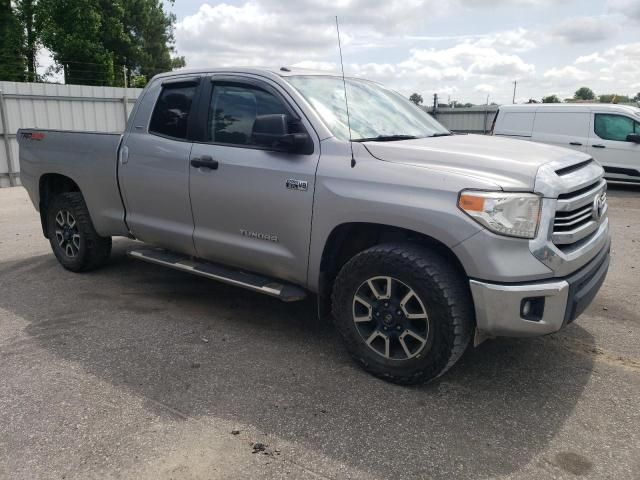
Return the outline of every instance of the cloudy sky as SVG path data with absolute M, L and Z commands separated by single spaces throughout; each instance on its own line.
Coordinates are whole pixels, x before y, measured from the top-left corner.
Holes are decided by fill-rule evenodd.
M 406 94 L 418 91 L 428 103 L 434 93 L 464 102 L 485 103 L 487 94 L 497 103 L 511 102 L 514 80 L 518 81 L 517 102 L 553 93 L 568 98 L 579 86 L 588 85 L 597 93 L 636 94 L 640 89 L 640 0 L 269 0 L 177 0 L 171 9 L 177 16 L 176 40 L 178 53 L 185 56 L 189 66 L 294 65 L 315 68 L 336 69 L 339 60 L 334 17 L 339 15 L 346 72 L 380 81 Z

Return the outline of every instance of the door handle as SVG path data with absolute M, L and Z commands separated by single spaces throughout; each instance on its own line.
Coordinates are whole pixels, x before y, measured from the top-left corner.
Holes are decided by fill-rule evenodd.
M 195 158 L 190 161 L 192 167 L 199 168 L 205 168 L 214 170 L 218 170 L 219 162 L 215 160 L 210 156 L 203 156 L 199 158 Z
M 605 145 L 599 144 L 593 144 L 592 147 L 597 148 L 605 148 Z
M 573 146 L 582 146 L 582 143 L 578 142 L 570 142 L 569 144 Z

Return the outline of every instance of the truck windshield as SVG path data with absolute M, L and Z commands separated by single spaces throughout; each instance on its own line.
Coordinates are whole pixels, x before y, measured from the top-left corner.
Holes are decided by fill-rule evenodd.
M 388 141 L 449 135 L 449 131 L 423 110 L 395 92 L 370 81 L 351 79 L 346 79 L 347 90 L 352 137 L 353 141 Z M 341 140 L 348 141 L 349 137 L 343 82 L 342 77 L 312 75 L 314 76 L 291 76 L 286 79 L 299 91 L 317 112 L 334 135 Z

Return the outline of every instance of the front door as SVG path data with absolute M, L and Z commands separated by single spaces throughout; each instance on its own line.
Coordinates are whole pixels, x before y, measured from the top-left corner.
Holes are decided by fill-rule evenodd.
M 189 158 L 193 144 L 188 138 L 188 126 L 198 86 L 198 79 L 181 79 L 151 86 L 144 98 L 133 122 L 133 128 L 123 144 L 120 161 L 119 178 L 127 213 L 127 224 L 137 239 L 175 251 L 187 254 L 194 254 L 192 237 L 193 225 L 189 194 Z M 148 118 L 151 113 L 151 120 L 148 126 L 137 119 Z
M 594 127 L 589 140 L 589 152 L 605 169 L 607 178 L 625 180 L 640 181 L 640 144 L 626 141 L 627 135 L 635 133 L 640 134 L 640 122 L 624 115 L 604 113 L 596 113 L 593 122 Z
M 207 125 L 203 143 L 195 143 L 191 153 L 190 193 L 195 228 L 193 237 L 197 256 L 298 283 L 306 283 L 316 165 L 319 158 L 319 145 L 310 124 L 288 98 L 287 94 L 274 83 L 241 76 L 214 76 L 207 89 L 203 86 L 202 103 L 207 109 L 198 116 Z M 252 128 L 257 115 L 285 114 L 292 128 L 302 129 L 311 135 L 314 146 L 312 153 L 300 154 L 272 151 L 255 145 L 252 139 Z

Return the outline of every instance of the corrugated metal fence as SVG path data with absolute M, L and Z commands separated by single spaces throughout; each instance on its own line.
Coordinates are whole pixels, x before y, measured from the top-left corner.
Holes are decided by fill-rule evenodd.
M 123 132 L 126 121 L 135 101 L 142 89 L 106 87 L 33 83 L 0 82 L 0 187 L 19 185 L 18 145 L 16 139 L 16 133 L 19 128 L 33 128 L 111 132 Z
M 490 132 L 496 113 L 497 115 L 498 106 L 495 105 L 477 106 L 465 108 L 439 108 L 434 111 L 431 107 L 426 110 L 441 123 L 449 129 L 456 132 L 460 132 L 486 134 Z

